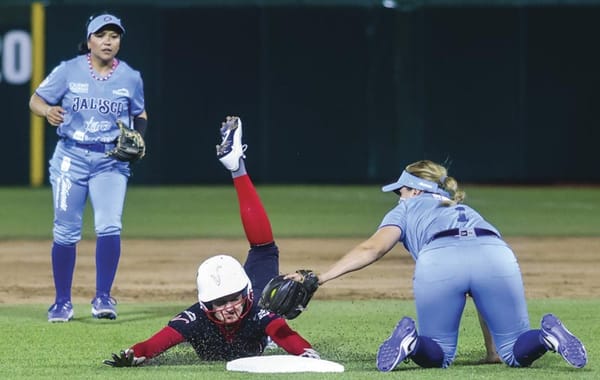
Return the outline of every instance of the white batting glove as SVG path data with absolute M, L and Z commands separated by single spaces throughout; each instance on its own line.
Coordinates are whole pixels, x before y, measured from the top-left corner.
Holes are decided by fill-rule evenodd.
M 304 353 L 303 353 L 298 356 L 304 357 L 316 359 L 321 359 L 320 356 L 320 354 L 315 350 L 311 348 L 306 348 L 305 350 L 304 348 Z
M 128 354 L 129 354 L 133 356 L 133 358 L 132 362 L 133 366 L 137 366 L 142 364 L 146 361 L 146 357 L 145 356 L 139 357 L 134 356 L 134 353 L 132 349 L 128 349 L 125 351 L 127 355 Z

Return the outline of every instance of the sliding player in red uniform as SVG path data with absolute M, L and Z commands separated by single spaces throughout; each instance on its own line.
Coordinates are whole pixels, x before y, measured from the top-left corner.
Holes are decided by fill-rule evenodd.
M 234 258 L 227 255 L 219 255 L 209 258 L 199 266 L 197 276 L 198 302 L 176 316 L 162 329 L 145 341 L 136 344 L 118 354 L 113 354 L 112 360 L 104 360 L 105 364 L 116 367 L 137 366 L 184 341 L 190 343 L 200 358 L 206 360 L 232 360 L 237 358 L 260 355 L 270 339 L 290 354 L 318 358 L 318 354 L 307 341 L 291 328 L 282 317 L 260 308 L 254 300 L 254 294 L 260 295 L 268 281 L 279 274 L 279 252 L 274 240 L 269 219 L 244 165 L 244 153 L 246 146 L 241 144 L 242 132 L 241 120 L 236 117 L 227 117 L 221 128 L 222 142 L 217 147 L 217 156 L 223 165 L 231 172 L 238 199 L 242 222 L 250 247 L 244 267 Z

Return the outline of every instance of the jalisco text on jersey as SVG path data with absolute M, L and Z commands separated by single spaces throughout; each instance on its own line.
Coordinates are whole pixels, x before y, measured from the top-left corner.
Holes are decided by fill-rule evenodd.
M 124 104 L 120 102 L 111 101 L 110 99 L 99 98 L 83 97 L 73 97 L 73 104 L 72 108 L 75 113 L 81 110 L 96 110 L 103 114 L 112 113 L 118 115 L 122 113 L 124 109 Z

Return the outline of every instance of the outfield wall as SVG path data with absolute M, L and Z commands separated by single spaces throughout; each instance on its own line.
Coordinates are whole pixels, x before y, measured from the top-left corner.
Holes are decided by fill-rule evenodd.
M 443 4 L 408 7 L 359 6 L 341 0 L 322 7 L 291 2 L 276 7 L 270 2 L 227 2 L 224 6 L 175 2 L 143 6 L 141 1 L 107 7 L 50 1 L 46 7 L 46 73 L 62 60 L 75 56 L 77 43 L 85 37 L 83 25 L 89 15 L 105 8 L 121 16 L 127 29 L 119 56 L 144 74 L 149 125 L 147 158 L 134 168 L 133 184 L 197 184 L 230 181 L 214 158 L 214 146 L 218 139 L 217 129 L 225 115 L 238 114 L 243 118 L 249 165 L 256 181 L 279 183 L 381 183 L 395 178 L 406 163 L 424 158 L 451 163 L 451 172 L 462 180 L 472 182 L 600 182 L 600 174 L 593 153 L 600 138 L 599 115 L 600 53 L 596 43 L 600 32 L 600 2 L 585 2 L 563 6 L 520 4 L 450 6 Z M 0 161 L 5 163 L 0 185 L 29 184 L 29 84 L 25 36 L 29 33 L 29 4 L 0 5 L 0 101 L 3 111 L 4 146 L 0 153 Z M 56 141 L 54 129 L 47 125 L 44 167 Z

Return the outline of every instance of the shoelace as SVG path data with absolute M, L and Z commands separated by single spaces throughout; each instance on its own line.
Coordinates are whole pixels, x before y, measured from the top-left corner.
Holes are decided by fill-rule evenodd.
M 110 302 L 112 305 L 116 305 L 117 303 L 116 299 L 115 299 L 112 297 L 108 297 L 109 304 Z
M 105 303 L 106 302 L 112 305 L 116 305 L 117 303 L 116 299 L 110 296 L 106 297 L 98 297 L 95 299 L 99 299 L 101 303 Z

